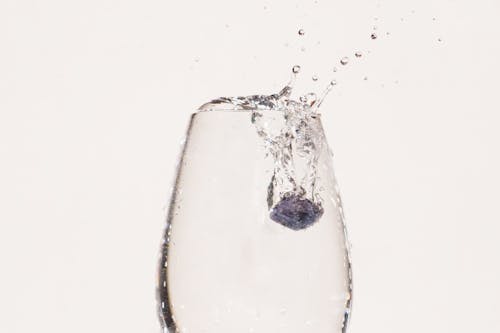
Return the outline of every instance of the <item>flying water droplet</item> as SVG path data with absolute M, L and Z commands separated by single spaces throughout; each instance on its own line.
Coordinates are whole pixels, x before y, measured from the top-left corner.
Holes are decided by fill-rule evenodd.
M 355 56 L 358 58 L 362 57 L 362 53 L 361 52 L 357 52 L 356 51 Z
M 299 29 L 298 34 L 301 36 L 305 35 L 305 30 L 303 29 Z
M 301 68 L 299 65 L 295 65 L 294 67 L 293 65 L 292 71 L 294 74 L 298 74 L 300 72 Z
M 378 39 L 376 38 L 378 37 L 376 33 L 372 33 L 370 37 L 371 37 L 372 40 Z
M 438 38 L 437 40 L 438 42 L 442 42 L 442 38 Z
M 312 78 L 313 81 L 317 81 L 318 80 L 318 76 L 317 75 L 313 75 Z
M 301 51 L 304 52 L 306 51 L 306 48 L 305 47 L 301 47 Z
M 341 64 L 343 65 L 347 65 L 349 61 L 349 58 L 347 57 L 343 57 L 340 61 Z
M 337 70 L 337 67 L 334 67 L 333 70 L 333 72 L 337 72 L 338 68 Z

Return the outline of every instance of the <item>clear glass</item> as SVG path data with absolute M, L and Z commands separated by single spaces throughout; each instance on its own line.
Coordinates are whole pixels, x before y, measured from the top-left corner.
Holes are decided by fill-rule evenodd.
M 160 262 L 158 293 L 160 318 L 164 332 L 213 333 L 236 333 L 245 332 L 268 333 L 345 333 L 350 310 L 352 294 L 351 267 L 341 203 L 333 171 L 331 149 L 324 143 L 318 161 L 318 186 L 323 202 L 323 214 L 316 224 L 302 230 L 293 230 L 277 223 L 270 218 L 267 200 L 269 183 L 273 170 L 273 160 L 267 156 L 263 144 L 252 123 L 250 111 L 209 111 L 192 114 L 178 168 L 172 195 Z M 279 118 L 281 111 L 268 111 Z

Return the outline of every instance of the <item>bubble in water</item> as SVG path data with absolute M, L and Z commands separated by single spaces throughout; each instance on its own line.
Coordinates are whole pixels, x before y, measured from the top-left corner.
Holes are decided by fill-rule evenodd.
M 361 52 L 357 52 L 356 51 L 355 56 L 358 58 L 362 57 L 362 53 Z
M 292 71 L 295 75 L 296 74 L 300 72 L 301 68 L 299 65 L 295 65 L 294 67 L 293 65 Z
M 317 75 L 313 75 L 312 78 L 313 81 L 317 81 L 318 80 L 318 76 Z
M 299 29 L 298 33 L 301 37 L 302 36 L 305 34 L 305 30 L 303 29 Z
M 340 61 L 341 64 L 343 65 L 347 65 L 349 61 L 349 58 L 347 57 L 343 57 Z
M 377 39 L 377 34 L 376 33 L 372 33 L 370 37 L 371 37 L 372 41 L 373 40 Z

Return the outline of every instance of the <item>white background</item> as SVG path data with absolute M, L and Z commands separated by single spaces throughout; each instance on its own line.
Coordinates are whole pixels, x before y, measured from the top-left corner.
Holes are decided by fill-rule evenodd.
M 353 251 L 355 282 L 355 302 L 350 333 L 388 332 L 500 332 L 500 211 L 500 147 L 499 114 L 500 5 L 496 0 L 352 1 L 238 1 L 106 0 L 68 1 L 0 0 L 0 333 L 158 332 L 154 294 L 157 254 L 179 146 L 190 113 L 202 103 L 216 96 L 276 92 L 289 78 L 290 68 L 297 63 L 304 69 L 297 88 L 319 91 L 335 76 L 338 86 L 323 106 L 323 122 L 335 155 L 336 171 L 343 195 Z M 343 55 L 352 59 L 344 68 L 337 63 Z M 375 24 L 380 37 L 374 41 L 369 38 Z M 314 73 L 321 77 L 317 84 L 310 79 Z M 307 35 L 298 37 L 297 29 L 304 28 Z M 358 50 L 364 53 L 359 60 L 352 55 Z M 335 75 L 331 68 L 342 67 Z

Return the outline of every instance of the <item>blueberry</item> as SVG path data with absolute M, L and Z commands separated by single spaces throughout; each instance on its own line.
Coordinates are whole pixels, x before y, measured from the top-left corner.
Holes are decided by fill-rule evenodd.
M 301 197 L 295 194 L 292 194 L 281 199 L 272 209 L 270 213 L 270 218 L 276 222 L 284 226 L 294 230 L 302 230 L 314 224 L 323 214 L 323 210 L 321 206 L 312 202 L 311 200 Z

